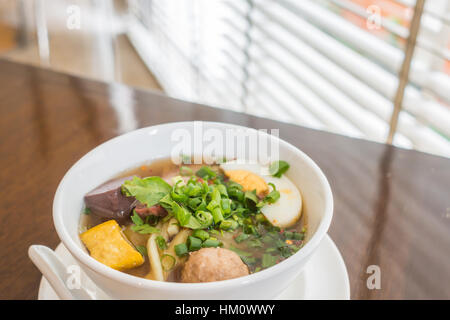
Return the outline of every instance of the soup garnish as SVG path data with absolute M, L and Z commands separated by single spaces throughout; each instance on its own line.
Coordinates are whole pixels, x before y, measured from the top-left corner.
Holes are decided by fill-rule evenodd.
M 297 187 L 284 175 L 290 166 L 286 161 L 278 161 L 265 168 L 257 164 L 244 164 L 234 161 L 211 165 L 195 165 L 185 164 L 178 166 L 166 160 L 137 168 L 123 177 L 105 183 L 85 196 L 86 207 L 82 216 L 80 237 L 93 258 L 113 268 L 133 275 L 161 281 L 192 282 L 202 282 L 223 280 L 254 273 L 274 265 L 296 253 L 304 244 L 306 232 L 306 218 L 302 213 L 302 199 Z

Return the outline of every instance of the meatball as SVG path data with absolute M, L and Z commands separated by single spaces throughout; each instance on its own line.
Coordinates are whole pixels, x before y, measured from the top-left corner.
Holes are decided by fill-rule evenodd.
M 187 283 L 209 282 L 225 280 L 244 276 L 249 274 L 248 268 L 236 253 L 230 250 L 221 248 L 203 248 L 198 251 L 192 252 L 181 273 L 181 281 Z

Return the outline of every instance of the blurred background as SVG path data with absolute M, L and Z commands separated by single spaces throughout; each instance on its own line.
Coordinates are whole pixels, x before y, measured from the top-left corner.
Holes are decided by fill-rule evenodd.
M 391 126 L 395 128 L 394 145 L 450 157 L 450 0 L 426 0 L 418 26 L 419 30 L 414 46 L 414 54 L 411 63 L 403 63 L 414 12 L 422 0 L 331 0 L 69 0 L 0 0 L 0 58 L 36 65 L 85 77 L 159 91 L 174 97 L 345 135 L 385 143 Z M 397 126 L 392 125 L 395 96 L 402 96 Z M 402 66 L 410 71 L 404 91 L 398 89 Z

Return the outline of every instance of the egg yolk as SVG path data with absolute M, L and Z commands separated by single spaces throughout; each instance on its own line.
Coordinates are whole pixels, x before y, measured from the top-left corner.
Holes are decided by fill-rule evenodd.
M 224 173 L 233 181 L 243 186 L 243 191 L 251 191 L 256 189 L 256 193 L 259 195 L 263 195 L 268 193 L 269 189 L 267 184 L 263 178 L 258 175 L 248 171 L 242 170 L 229 170 Z

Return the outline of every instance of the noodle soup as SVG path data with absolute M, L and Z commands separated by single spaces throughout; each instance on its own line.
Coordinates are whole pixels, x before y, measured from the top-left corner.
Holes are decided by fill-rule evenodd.
M 257 164 L 244 164 L 234 161 L 211 165 L 173 164 L 168 158 L 130 170 L 85 195 L 85 206 L 80 223 L 80 237 L 92 257 L 112 268 L 136 276 L 154 280 L 189 283 L 219 281 L 247 275 L 270 267 L 288 258 L 299 250 L 304 244 L 307 228 L 306 217 L 302 212 L 302 198 L 299 190 L 287 177 L 289 164 L 283 161 L 274 162 L 266 169 Z

